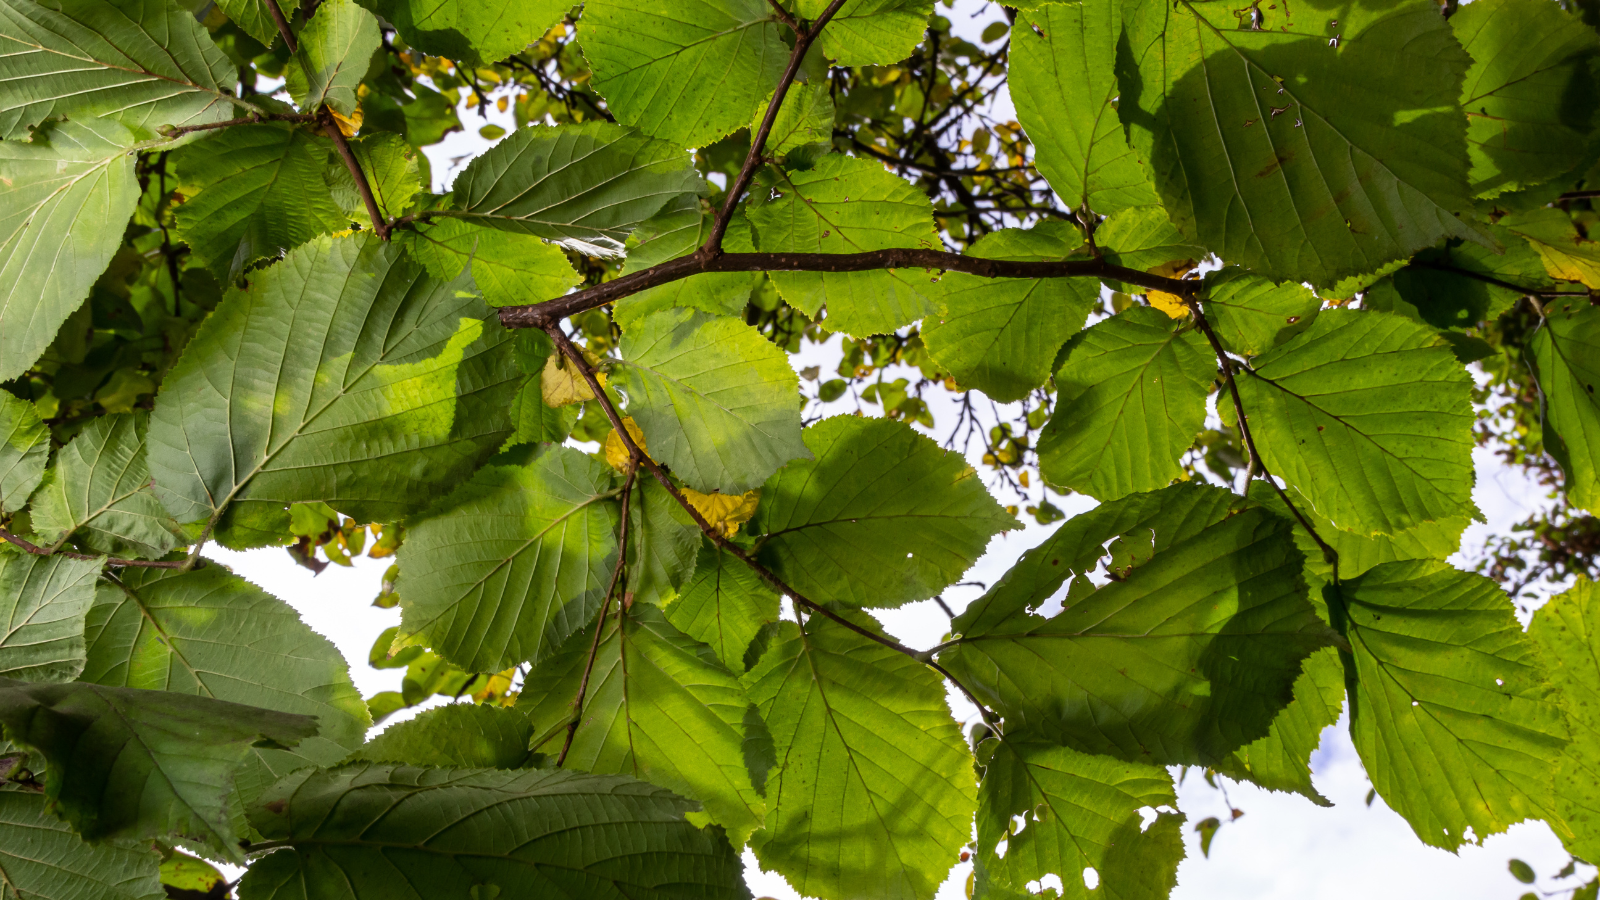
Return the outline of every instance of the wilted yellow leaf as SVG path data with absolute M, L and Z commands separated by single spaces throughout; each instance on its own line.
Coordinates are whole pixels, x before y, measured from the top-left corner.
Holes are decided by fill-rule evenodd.
M 1151 289 L 1147 294 L 1147 299 L 1152 307 L 1161 311 L 1172 318 L 1183 318 L 1189 314 L 1189 309 L 1181 297 L 1170 293 Z M 1148 269 L 1148 273 L 1169 278 L 1181 278 L 1196 267 L 1196 263 L 1191 258 L 1166 262 Z
M 632 467 L 631 456 L 626 446 L 614 428 L 607 435 L 603 445 L 604 459 L 614 468 L 623 472 L 631 471 Z M 623 424 L 629 435 L 639 447 L 641 451 L 647 451 L 645 439 L 641 431 L 631 417 L 623 418 Z
M 545 405 L 552 408 L 593 399 L 594 395 L 587 382 L 580 373 L 574 370 L 570 362 L 559 352 L 547 358 L 541 377 L 541 394 Z
M 750 519 L 756 511 L 760 495 L 759 489 L 736 495 L 716 493 L 702 493 L 689 488 L 683 488 L 683 495 L 708 523 L 719 530 L 725 537 L 732 538 L 742 524 Z
M 346 117 L 330 107 L 327 110 L 334 120 L 342 134 L 346 137 L 354 137 L 361 127 L 364 116 L 362 109 L 358 106 L 351 117 Z

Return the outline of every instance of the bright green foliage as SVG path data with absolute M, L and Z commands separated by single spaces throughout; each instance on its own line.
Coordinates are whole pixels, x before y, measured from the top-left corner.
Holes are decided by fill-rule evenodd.
M 930 597 L 958 579 L 982 553 L 993 535 L 1016 526 L 1013 519 L 986 493 L 972 467 L 903 424 L 886 420 L 839 416 L 806 428 L 805 439 L 816 459 L 792 462 L 766 482 L 750 532 L 761 535 L 759 556 L 788 583 L 817 602 L 834 602 L 863 607 L 893 607 Z
M 1422 3 L 1394 5 L 1360 23 L 1346 18 L 1324 33 L 1324 23 L 1345 17 L 1342 7 L 1330 15 L 1313 10 L 1292 21 L 1289 8 L 1263 9 L 1263 31 L 1242 30 L 1233 9 L 1217 4 L 1144 2 L 1131 9 L 1127 38 L 1138 69 L 1123 72 L 1120 113 L 1138 152 L 1147 161 L 1168 210 L 1184 232 L 1229 261 L 1250 267 L 1268 278 L 1326 285 L 1415 252 L 1446 237 L 1474 234 L 1454 215 L 1469 208 L 1462 116 L 1456 102 L 1469 61 L 1435 6 Z
M 1321 301 L 1302 285 L 1294 283 L 1275 284 L 1237 268 L 1229 268 L 1207 275 L 1204 312 L 1226 350 L 1246 356 L 1258 356 L 1306 328 L 1320 309 Z
M 535 760 L 528 746 L 535 735 L 529 719 L 515 710 L 465 703 L 454 703 L 427 710 L 415 718 L 391 726 L 351 755 L 351 761 L 384 762 L 416 766 L 512 769 L 528 767 Z
M 458 215 L 510 231 L 534 235 L 595 256 L 618 255 L 629 232 L 675 197 L 698 190 L 701 180 L 689 164 L 691 158 L 672 146 L 606 123 L 597 122 L 582 125 L 555 127 L 532 126 L 520 129 L 469 164 L 455 181 L 453 193 Z
M 1378 794 L 1410 823 L 1422 842 L 1454 851 L 1469 827 L 1479 841 L 1527 818 L 1539 818 L 1552 803 L 1552 774 L 1567 742 L 1567 730 L 1535 647 L 1515 618 L 1509 599 L 1494 583 L 1434 560 L 1385 563 L 1344 584 L 1339 592 L 1347 619 L 1356 689 L 1350 701 L 1353 740 Z
M 334 198 L 325 179 L 331 146 L 314 132 L 273 123 L 240 127 L 219 132 L 182 148 L 173 155 L 179 175 L 192 197 L 179 208 L 176 219 L 178 237 L 188 244 L 196 262 L 211 269 L 222 282 L 229 282 L 247 266 L 299 246 L 319 235 L 348 227 L 348 218 Z
M 452 485 L 486 458 L 511 431 L 505 409 L 519 382 L 506 334 L 484 328 L 482 302 L 456 284 L 433 280 L 395 248 L 361 236 L 316 240 L 255 277 L 247 291 L 233 291 L 197 333 L 163 387 L 150 421 L 149 463 L 163 501 L 178 522 L 217 521 L 228 511 L 235 545 L 260 544 L 253 529 L 287 521 L 287 503 L 321 499 L 363 521 L 384 521 L 416 511 L 432 499 L 427 492 Z M 196 454 L 196 448 L 219 446 L 232 452 Z
M 51 342 L 62 323 L 80 305 L 120 244 L 121 226 L 131 215 L 140 193 L 129 148 L 134 138 L 127 129 L 110 120 L 58 123 L 37 132 L 32 142 L 0 141 L 0 381 L 11 380 L 26 370 Z
M 358 104 L 355 90 L 362 80 L 373 52 L 380 46 L 382 39 L 376 18 L 352 0 L 323 0 L 298 35 L 299 50 L 286 70 L 286 86 L 295 102 L 302 110 L 313 111 L 325 105 L 346 117 L 352 115 Z
M 95 582 L 99 567 L 98 560 L 78 560 L 62 557 L 40 557 L 8 549 L 0 551 L 0 619 L 4 628 L 0 638 L 0 677 L 31 681 L 57 682 L 74 680 L 83 669 L 85 658 L 84 623 L 95 596 Z
M 241 859 L 227 801 L 232 771 L 256 743 L 290 746 L 316 732 L 315 719 L 171 693 L 103 687 L 85 683 L 34 684 L 0 678 L 0 722 L 10 740 L 41 753 L 48 763 L 44 790 L 53 808 L 85 839 L 144 839 L 172 834 L 199 841 L 229 859 Z
M 226 88 L 236 79 L 232 64 L 189 11 L 168 0 L 46 0 L 5 0 L 0 3 L 0 83 L 8 84 L 6 100 L 0 101 L 0 137 L 8 141 L 25 137 L 30 129 L 47 119 L 64 117 L 80 121 L 99 116 L 114 117 L 142 139 L 152 138 L 164 126 L 201 124 L 227 119 L 238 114 Z
M 648 476 L 637 478 L 629 506 L 630 521 L 627 553 L 626 588 L 638 603 L 661 604 L 673 596 L 694 570 L 703 535 L 687 510 L 677 503 L 657 481 Z
M 1020 889 L 1053 873 L 1062 881 L 1064 897 L 1164 898 L 1176 884 L 1177 866 L 1184 854 L 1180 828 L 1185 818 L 1180 814 L 1162 813 L 1146 828 L 1139 809 L 1147 807 L 1177 807 L 1172 779 L 1162 768 L 1085 754 L 1051 743 L 1009 737 L 978 748 L 990 754 L 979 795 L 978 844 L 988 874 L 1000 884 Z M 1101 893 L 1087 890 L 1083 873 L 1092 867 Z M 1001 842 L 1006 844 L 1003 858 L 995 855 Z M 1024 821 L 1014 834 L 1016 816 Z
M 732 672 L 742 673 L 749 668 L 746 661 L 753 640 L 763 626 L 779 618 L 779 597 L 751 570 L 728 552 L 707 543 L 701 547 L 691 580 L 682 588 L 678 598 L 665 607 L 664 613 L 667 620 L 691 638 L 709 645 L 726 667 Z
M 439 654 L 471 671 L 497 671 L 522 660 L 540 661 L 556 651 L 568 636 L 584 627 L 597 611 L 618 551 L 614 531 L 619 514 L 611 502 L 608 469 L 602 461 L 567 448 L 550 448 L 520 464 L 511 459 L 485 467 L 411 530 L 399 556 L 403 571 L 409 571 L 403 600 L 405 632 L 423 634 Z
M 1150 178 L 1129 145 L 1113 102 L 1119 92 L 1113 65 L 1121 29 L 1121 2 L 1091 1 L 1044 6 L 1025 15 L 1013 33 L 1011 87 L 1019 119 L 1038 148 L 1037 164 L 1063 202 L 1075 209 L 1086 207 L 1102 215 L 1159 202 Z
M 1567 829 L 1575 838 L 1567 843 L 1573 853 L 1587 859 L 1600 857 L 1600 747 L 1600 632 L 1600 596 L 1591 580 L 1580 579 L 1572 589 L 1554 599 L 1535 614 L 1529 629 L 1553 684 L 1559 692 L 1572 740 L 1563 754 L 1556 774 L 1555 807 Z
M 1336 648 L 1324 647 L 1306 658 L 1302 672 L 1294 683 L 1293 699 L 1275 718 L 1267 735 L 1239 749 L 1233 757 L 1216 768 L 1223 774 L 1275 790 L 1299 793 L 1321 806 L 1333 805 L 1316 791 L 1311 781 L 1309 758 L 1320 744 L 1323 731 L 1337 722 L 1343 707 L 1345 692 L 1345 673 Z
M 365 704 L 350 680 L 347 664 L 332 643 L 309 628 L 289 605 L 215 565 L 182 574 L 150 569 L 124 571 L 117 584 L 101 583 L 87 624 L 88 656 L 81 678 L 88 683 L 189 695 L 317 718 L 317 731 L 291 749 L 252 749 L 260 766 L 251 765 L 249 778 L 267 781 L 305 765 L 332 765 L 361 743 L 371 722 Z
M 651 136 L 683 146 L 701 147 L 747 124 L 775 88 L 787 57 L 780 26 L 765 0 L 596 0 L 587 4 L 578 32 L 583 51 L 594 73 L 594 84 L 620 122 Z
M 1165 209 L 1158 205 L 1126 208 L 1108 217 L 1095 230 L 1095 241 L 1108 261 L 1129 268 L 1148 270 L 1163 263 L 1203 259 L 1208 250 L 1188 239 L 1172 224 Z
M 749 704 L 738 678 L 727 670 L 709 647 L 679 632 L 655 607 L 638 603 L 607 619 L 590 676 L 582 719 L 574 737 L 566 765 L 598 774 L 623 774 L 662 786 L 703 804 L 711 820 L 725 827 L 737 845 L 762 823 L 763 804 L 747 761 L 747 744 L 759 736 L 746 732 L 746 710 Z M 593 627 L 570 638 L 562 653 L 536 669 L 526 682 L 517 710 L 526 713 L 538 738 L 548 738 L 541 751 L 556 753 L 573 715 L 571 701 L 583 676 L 593 637 Z
M 142 411 L 97 419 L 59 452 L 42 488 L 32 499 L 33 526 L 40 536 L 55 546 L 72 538 L 91 551 L 119 556 L 159 557 L 181 543 L 178 528 L 149 487 L 150 476 L 144 457 L 148 415 Z
M 614 310 L 614 321 L 625 330 L 632 327 L 632 322 L 652 312 L 687 307 L 722 316 L 737 316 L 742 314 L 750 298 L 753 281 L 750 273 L 703 273 L 642 291 L 619 300 Z M 692 253 L 704 244 L 711 224 L 711 217 L 702 211 L 697 197 L 684 195 L 671 202 L 630 236 L 622 274 L 628 274 Z M 731 223 L 723 245 L 731 252 L 751 251 L 749 222 L 741 216 Z
M 47 801 L 41 796 L 15 791 L 0 792 L 0 881 L 6 886 L 6 896 L 45 900 L 155 900 L 166 897 L 158 877 L 159 859 L 150 848 L 120 842 L 84 843 L 65 823 L 47 811 Z
M 937 315 L 924 320 L 922 334 L 932 357 L 965 387 L 978 389 L 997 401 L 1017 401 L 1046 382 L 1061 345 L 1082 327 L 1090 309 L 1098 299 L 1098 285 L 1089 280 L 1053 279 L 991 279 L 955 272 L 947 273 L 930 293 L 936 298 Z M 1063 223 L 1044 223 L 1033 229 L 996 231 L 972 245 L 972 255 L 1000 259 L 1037 261 L 1065 259 L 1081 239 L 1079 232 Z
M 766 785 L 767 825 L 750 843 L 763 867 L 779 871 L 801 895 L 831 900 L 869 895 L 890 900 L 931 896 L 955 860 L 955 849 L 968 840 L 975 797 L 970 755 L 946 705 L 943 687 L 930 669 L 816 614 L 801 628 L 785 622 L 745 682 L 772 734 L 777 760 Z M 859 612 L 835 608 L 858 625 L 875 631 L 875 623 Z
M 1182 472 L 1178 457 L 1193 441 L 1205 421 L 1205 400 L 1215 376 L 1215 360 L 1202 336 L 1185 322 L 1148 307 L 1132 307 L 1080 333 L 1069 342 L 1055 377 L 1059 405 L 1039 441 L 1041 475 L 1049 482 L 1107 500 L 1164 487 Z
M 305 897 L 304 884 L 344 886 L 356 895 L 473 900 L 517 895 L 589 897 L 598 900 L 662 900 L 679 897 L 731 900 L 746 897 L 738 855 L 712 832 L 699 830 L 682 819 L 694 805 L 665 790 L 625 778 L 543 770 L 503 771 L 360 764 L 329 771 L 304 770 L 282 781 L 250 811 L 251 821 L 266 837 L 290 845 L 253 866 L 240 886 L 241 900 Z
M 535 302 L 560 296 L 578 282 L 579 278 L 559 246 L 548 243 L 532 235 L 486 227 L 459 219 L 441 219 L 401 237 L 411 256 L 437 278 L 451 282 L 470 266 L 473 281 L 491 307 Z
M 810 144 L 831 141 L 836 112 L 829 85 L 825 79 L 825 73 L 808 73 L 811 77 L 808 83 L 793 85 L 786 96 L 768 139 L 768 146 L 775 155 L 781 156 L 788 152 Z M 763 106 L 752 121 L 752 129 L 758 128 L 767 111 L 768 106 Z
M 365 174 L 381 213 L 387 218 L 399 217 L 423 189 L 419 153 L 398 134 L 378 133 L 348 142 L 354 156 Z M 347 168 L 341 164 L 331 164 L 324 176 L 333 188 L 336 201 L 352 221 L 366 220 L 368 213 Z
M 265 0 L 217 0 L 216 6 L 238 27 L 257 41 L 270 49 L 280 36 L 276 25 L 267 8 Z
M 1600 515 L 1600 392 L 1600 309 L 1580 302 L 1550 303 L 1543 327 L 1532 336 L 1530 357 L 1539 378 L 1543 401 L 1545 450 L 1560 463 L 1566 478 L 1566 491 L 1571 503 Z
M 1288 703 L 1304 657 L 1327 642 L 1326 629 L 1305 599 L 1301 555 L 1290 540 L 1290 523 L 1220 489 L 1181 484 L 1159 492 L 1133 495 L 1074 518 L 1032 551 L 951 625 L 959 640 L 938 658 L 1011 722 L 1079 750 L 1158 764 L 1214 764 L 1240 745 L 1265 735 L 1274 716 Z M 1101 565 L 1102 545 L 1114 539 L 1105 567 L 1119 578 L 1098 588 L 1088 578 Z M 1073 580 L 1057 614 L 1046 615 L 1043 610 L 1070 576 Z
M 493 63 L 520 51 L 537 40 L 571 8 L 564 0 L 404 0 L 359 0 L 393 25 L 410 45 L 426 52 L 476 64 Z
M 926 195 L 871 160 L 829 154 L 808 170 L 786 172 L 776 186 L 781 196 L 749 213 L 762 252 L 854 253 L 893 248 L 940 248 Z M 859 336 L 888 332 L 923 317 L 929 310 L 930 274 L 922 270 L 906 269 L 847 273 L 775 272 L 770 277 L 787 303 L 815 318 L 826 303 L 829 329 Z
M 928 18 L 934 7 L 932 0 L 851 0 L 842 5 L 822 34 L 821 50 L 837 66 L 889 65 L 905 59 L 922 40 Z M 795 0 L 795 11 L 808 22 L 817 20 L 830 4 L 830 0 Z
M 613 368 L 610 384 L 625 397 L 626 410 L 643 432 L 648 453 L 697 490 L 740 493 L 757 486 L 787 462 L 811 456 L 801 438 L 801 422 L 796 400 L 798 380 L 785 355 L 752 328 L 737 320 L 686 309 L 652 314 L 632 323 L 619 346 L 624 360 Z
M 1530 0 L 1492 0 L 1486 3 L 1469 4 L 1449 20 L 1452 29 L 1473 60 L 1462 89 L 1461 104 L 1467 115 L 1471 186 L 1477 196 L 1492 196 L 1545 182 L 1569 171 L 1588 158 L 1589 131 L 1600 97 L 1591 67 L 1600 57 L 1600 36 L 1553 3 Z
M 1252 420 L 1257 446 L 1270 470 L 1297 487 L 1336 526 L 1362 534 L 1399 532 L 1420 524 L 1472 513 L 1470 376 L 1430 328 L 1399 316 L 1336 310 L 1321 313 L 1305 332 L 1261 356 L 1236 380 L 1246 410 L 1255 410 Z M 1224 404 L 1225 421 L 1231 413 L 1231 404 Z
M 49 434 L 32 405 L 9 394 L 0 393 L 0 513 L 12 513 L 24 507 L 29 496 L 41 482 L 50 450 Z

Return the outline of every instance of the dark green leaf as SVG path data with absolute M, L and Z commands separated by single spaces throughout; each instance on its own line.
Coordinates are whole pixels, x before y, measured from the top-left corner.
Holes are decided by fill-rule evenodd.
M 426 52 L 477 65 L 498 62 L 538 41 L 550 27 L 559 22 L 572 5 L 564 0 L 392 0 L 359 0 L 392 24 L 410 45 Z
M 1276 284 L 1234 266 L 1206 275 L 1204 311 L 1226 350 L 1246 356 L 1260 355 L 1308 327 L 1321 307 L 1321 300 L 1302 285 L 1290 282 Z
M 1530 341 L 1531 357 L 1543 400 L 1545 450 L 1558 461 L 1564 471 L 1567 496 L 1571 504 L 1600 515 L 1600 392 L 1600 309 L 1580 301 L 1549 302 L 1546 307 L 1546 319 Z
M 353 116 L 358 104 L 356 90 L 366 73 L 371 56 L 381 45 L 382 39 L 377 19 L 353 0 L 322 0 L 298 33 L 299 49 L 285 72 L 286 86 L 297 105 L 304 111 L 314 111 L 325 105 L 346 117 Z
M 29 497 L 42 479 L 50 450 L 50 436 L 33 405 L 0 390 L 0 513 L 15 513 L 26 505 Z
M 160 858 L 147 846 L 118 842 L 85 843 L 56 816 L 48 813 L 45 797 L 14 791 L 0 792 L 0 884 L 4 884 L 4 897 L 25 900 L 155 900 L 166 897 L 159 878 Z
M 149 487 L 150 477 L 145 455 L 148 414 L 139 409 L 133 413 L 107 416 L 94 420 L 59 452 L 44 486 L 33 497 L 31 508 L 34 529 L 46 541 L 58 546 L 72 536 L 91 551 L 117 556 L 160 557 L 182 542 L 178 528 Z
M 23 553 L 6 545 L 0 553 L 0 676 L 28 681 L 60 682 L 75 679 L 85 666 L 84 623 L 95 596 L 95 582 L 100 566 L 97 560 L 76 560 L 61 556 L 44 557 Z
M 757 633 L 765 625 L 779 618 L 779 598 L 745 562 L 708 542 L 703 542 L 691 581 L 683 587 L 678 598 L 664 608 L 666 619 L 689 636 L 710 646 L 727 668 L 736 673 L 747 670 L 746 653 Z
M 469 703 L 454 703 L 421 712 L 416 718 L 390 726 L 352 754 L 349 761 L 384 762 L 417 766 L 473 768 L 517 769 L 530 765 L 534 758 L 529 748 L 534 732 L 528 718 L 516 710 Z
M 1323 731 L 1337 722 L 1343 708 L 1345 692 L 1344 670 L 1335 647 L 1324 647 L 1306 658 L 1302 672 L 1294 684 L 1293 699 L 1274 719 L 1267 735 L 1239 749 L 1233 756 L 1214 768 L 1221 774 L 1274 790 L 1298 793 L 1320 806 L 1333 806 L 1313 787 L 1308 759 L 1320 744 Z

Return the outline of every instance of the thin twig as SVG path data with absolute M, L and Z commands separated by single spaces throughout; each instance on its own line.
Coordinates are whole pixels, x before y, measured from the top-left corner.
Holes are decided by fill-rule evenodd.
M 623 424 L 621 417 L 584 356 L 555 321 L 541 325 L 561 351 L 582 375 L 637 468 L 644 467 L 689 514 L 703 533 L 718 546 L 743 562 L 776 590 L 792 599 L 795 603 L 875 642 L 908 656 L 932 668 L 959 689 L 978 709 L 986 722 L 994 723 L 993 715 L 974 693 L 946 669 L 933 659 L 931 651 L 919 651 L 857 624 L 803 595 L 722 535 L 720 531 L 712 526 L 672 482 L 665 472 L 638 446 Z
M 322 126 L 325 134 L 333 141 L 340 156 L 351 175 L 372 223 L 374 232 L 382 241 L 390 240 L 391 226 L 381 212 L 368 179 L 355 157 L 346 139 L 328 108 L 324 107 L 325 114 L 322 118 Z
M 612 597 L 616 592 L 619 581 L 623 580 L 626 566 L 630 500 L 637 469 L 629 473 L 622 492 L 621 517 L 618 557 L 595 626 L 595 631 L 578 689 L 572 703 L 572 716 L 567 726 L 567 733 L 555 764 L 558 769 L 563 765 L 569 753 L 581 720 L 587 689 L 602 638 Z
M 291 54 L 298 53 L 298 42 L 285 15 L 276 0 L 263 0 L 281 35 L 285 40 L 287 48 Z
M 314 122 L 318 117 L 313 114 L 291 113 L 261 113 L 238 118 L 198 125 L 174 127 L 170 126 L 164 127 L 161 133 L 167 137 L 177 137 L 191 133 L 225 128 L 249 124 L 256 124 L 266 121 L 280 121 L 298 123 Z
M 1591 199 L 1600 198 L 1600 190 L 1582 190 L 1564 193 L 1557 197 L 1557 202 L 1585 199 Z
M 769 6 L 773 9 L 775 17 L 793 30 L 797 35 L 802 32 L 803 27 L 799 20 L 783 8 L 782 4 L 777 0 L 767 0 Z
M 502 325 L 512 328 L 543 327 L 562 318 L 599 307 L 642 290 L 706 272 L 792 271 L 851 272 L 901 268 L 919 268 L 967 273 L 990 278 L 1040 278 L 1085 277 L 1108 278 L 1181 296 L 1190 296 L 1200 289 L 1200 281 L 1169 278 L 1115 265 L 1098 258 L 1057 261 L 1025 261 L 995 260 L 937 250 L 899 248 L 857 253 L 724 253 L 710 258 L 700 251 L 555 299 L 532 305 L 503 307 L 498 311 Z
M 0 529 L 0 540 L 7 542 L 30 554 L 41 556 L 59 556 L 82 561 L 98 561 L 105 565 L 116 567 L 178 569 L 183 568 L 187 561 L 154 561 L 111 558 L 63 550 L 53 550 L 38 546 L 4 529 Z

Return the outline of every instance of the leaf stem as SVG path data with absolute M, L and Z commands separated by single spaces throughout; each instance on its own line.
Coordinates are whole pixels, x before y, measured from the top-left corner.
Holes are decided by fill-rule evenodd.
M 558 769 L 563 765 L 569 753 L 581 720 L 587 689 L 601 641 L 612 597 L 616 592 L 619 582 L 626 584 L 624 576 L 626 566 L 630 499 L 637 472 L 636 468 L 628 474 L 622 491 L 620 535 L 617 560 L 595 626 L 595 632 L 588 654 L 577 692 L 572 702 L 572 716 L 566 727 L 566 735 L 555 765 Z
M 28 553 L 39 556 L 62 556 L 72 559 L 86 561 L 100 561 L 105 565 L 115 567 L 179 569 L 184 568 L 188 565 L 187 561 L 159 561 L 112 558 L 63 550 L 58 548 L 49 549 L 38 546 L 4 529 L 0 529 L 0 540 L 10 543 Z
M 538 326 L 544 329 L 585 380 L 629 454 L 636 468 L 644 467 L 689 514 L 703 533 L 719 547 L 739 559 L 775 589 L 809 611 L 820 615 L 866 638 L 924 663 L 954 685 L 979 711 L 987 724 L 995 725 L 993 713 L 956 677 L 932 658 L 932 651 L 919 651 L 857 624 L 802 594 L 721 534 L 687 499 L 660 467 L 644 453 L 628 432 L 615 406 L 598 381 L 591 366 L 556 321 L 547 321 Z

